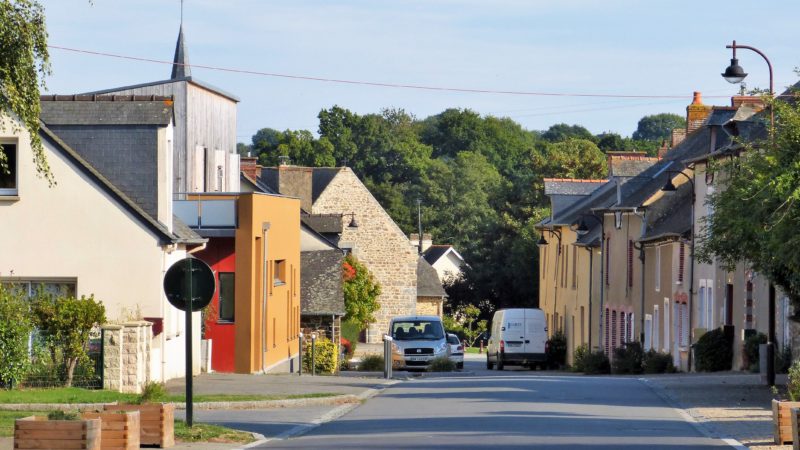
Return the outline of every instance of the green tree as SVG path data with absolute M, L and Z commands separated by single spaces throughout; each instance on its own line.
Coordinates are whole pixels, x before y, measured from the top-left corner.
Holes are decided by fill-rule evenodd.
M 724 267 L 731 269 L 741 262 L 746 262 L 756 271 L 764 275 L 790 297 L 796 311 L 800 310 L 800 251 L 800 236 L 797 232 L 797 225 L 800 221 L 800 115 L 800 106 L 780 101 L 772 102 L 775 115 L 774 145 L 768 139 L 745 143 L 745 150 L 736 158 L 715 160 L 710 167 L 722 187 L 709 197 L 708 202 L 713 213 L 703 218 L 701 231 L 697 245 L 698 260 L 709 262 L 716 258 Z M 757 116 L 764 128 L 763 117 Z
M 631 150 L 629 141 L 625 139 L 617 133 L 607 132 L 596 136 L 597 144 L 596 144 L 599 149 L 604 152 L 615 151 L 627 151 Z
M 37 0 L 5 0 L 0 3 L 0 69 L 0 111 L 17 116 L 29 133 L 35 163 L 38 173 L 46 178 L 52 186 L 55 181 L 50 170 L 39 134 L 40 101 L 39 103 L 40 87 L 44 88 L 44 77 L 50 74 L 49 55 L 47 45 L 47 34 L 43 9 Z M 8 172 L 8 160 L 4 152 L 0 148 L 0 170 Z M 0 120 L 0 129 L 5 128 L 8 123 L 4 120 Z
M 334 165 L 333 148 L 327 139 L 315 139 L 311 132 L 304 130 L 295 131 L 291 130 L 280 132 L 270 129 L 261 129 L 253 138 L 253 149 L 257 152 L 260 165 L 268 167 L 277 166 L 280 162 L 281 157 L 287 157 L 292 164 L 303 166 L 318 167 L 329 167 Z
M 638 123 L 637 129 L 632 136 L 634 140 L 657 141 L 659 142 L 664 139 L 669 139 L 673 129 L 686 127 L 686 122 L 684 117 L 675 114 L 667 113 L 659 113 L 661 114 L 649 115 L 641 118 Z
M 24 375 L 29 365 L 28 342 L 29 336 L 33 329 L 27 297 L 21 291 L 0 283 L 0 362 L 0 386 L 9 387 L 18 382 Z
M 602 151 L 591 141 L 580 139 L 567 139 L 569 140 L 548 145 L 546 155 L 549 162 L 548 175 L 554 177 L 584 179 L 605 177 L 607 173 L 606 158 Z
M 74 370 L 78 363 L 87 357 L 86 349 L 91 329 L 95 326 L 105 322 L 105 308 L 101 302 L 95 300 L 93 296 L 77 298 L 73 296 L 64 296 L 51 294 L 40 290 L 32 301 L 32 314 L 35 325 L 41 334 L 50 353 L 54 363 L 58 363 L 62 368 L 66 387 L 70 387 L 72 383 Z
M 591 141 L 595 138 L 590 131 L 584 127 L 579 125 L 570 125 L 563 123 L 553 125 L 546 131 L 542 134 L 542 138 L 550 142 L 562 142 L 569 139 L 582 139 Z
M 380 307 L 377 298 L 381 292 L 381 286 L 365 266 L 352 254 L 348 254 L 343 265 L 345 316 L 346 321 L 358 323 L 362 330 L 375 321 L 374 314 Z

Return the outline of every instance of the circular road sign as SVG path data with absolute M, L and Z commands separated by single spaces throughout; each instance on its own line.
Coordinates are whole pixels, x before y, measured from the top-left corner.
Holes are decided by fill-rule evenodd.
M 198 311 L 207 306 L 210 302 L 216 289 L 214 273 L 208 265 L 201 260 L 191 257 L 187 257 L 173 264 L 167 271 L 164 278 L 164 290 L 168 300 L 171 304 L 182 311 L 186 311 L 187 305 L 191 305 L 191 311 Z

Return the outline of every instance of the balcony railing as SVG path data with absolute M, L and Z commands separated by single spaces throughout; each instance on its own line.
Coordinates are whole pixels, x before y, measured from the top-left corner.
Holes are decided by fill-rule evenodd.
M 233 199 L 213 199 L 206 198 L 202 199 L 193 199 L 175 200 L 173 206 L 174 214 L 191 228 L 196 229 L 222 229 L 235 228 L 238 226 L 237 217 L 237 200 Z

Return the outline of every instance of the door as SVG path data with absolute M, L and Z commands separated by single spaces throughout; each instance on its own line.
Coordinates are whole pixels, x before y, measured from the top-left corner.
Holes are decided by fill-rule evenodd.
M 545 343 L 546 339 L 545 322 L 541 316 L 528 311 L 526 311 L 524 317 L 525 327 L 523 352 L 528 353 L 541 354 L 545 352 Z

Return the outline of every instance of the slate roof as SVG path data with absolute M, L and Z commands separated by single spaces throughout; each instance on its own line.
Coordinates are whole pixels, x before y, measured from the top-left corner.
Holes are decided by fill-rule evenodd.
M 340 249 L 301 252 L 301 315 L 345 315 L 343 287 L 343 277 L 342 264 L 345 257 Z
M 677 186 L 677 192 L 664 195 L 648 207 L 646 218 L 647 222 L 645 232 L 640 241 L 645 242 L 652 242 L 662 240 L 670 237 L 674 238 L 691 235 L 691 201 L 692 187 L 690 183 L 686 182 Z
M 422 257 L 431 265 L 436 264 L 434 263 L 444 256 L 451 247 L 450 245 L 432 245 L 422 253 Z
M 69 96 L 47 95 L 40 97 L 41 109 L 40 119 L 51 126 L 56 125 L 144 125 L 167 126 L 173 118 L 172 97 L 133 95 L 124 96 L 107 96 L 77 95 Z
M 43 139 L 53 144 L 56 150 L 61 152 L 64 156 L 78 167 L 88 178 L 96 183 L 112 198 L 116 201 L 139 222 L 161 239 L 161 243 L 177 243 L 182 242 L 181 237 L 169 232 L 166 227 L 148 214 L 107 179 L 57 135 L 50 130 L 45 123 L 40 123 L 40 133 Z M 206 242 L 206 239 L 199 238 L 198 243 Z
M 173 219 L 172 230 L 179 243 L 194 244 L 201 244 L 209 240 L 201 236 L 176 216 L 173 214 Z
M 332 233 L 341 233 L 343 230 L 342 214 L 301 214 L 301 221 L 308 225 L 317 232 L 325 234 Z
M 606 183 L 608 179 L 577 179 L 555 178 L 544 178 L 544 194 L 547 195 L 589 195 L 600 186 Z
M 417 272 L 417 297 L 448 297 L 439 279 L 438 274 L 434 268 L 426 261 L 424 257 L 420 256 L 418 259 Z
M 608 159 L 609 165 L 608 169 L 609 177 L 635 177 L 650 167 L 658 161 L 658 158 L 648 157 L 638 152 L 608 152 Z

